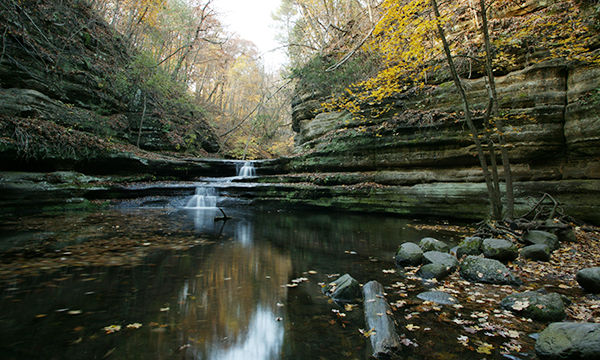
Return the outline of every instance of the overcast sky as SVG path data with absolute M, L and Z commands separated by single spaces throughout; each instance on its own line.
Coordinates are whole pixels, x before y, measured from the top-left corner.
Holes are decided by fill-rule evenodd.
M 219 19 L 226 25 L 229 30 L 239 34 L 240 37 L 251 41 L 257 46 L 260 52 L 264 57 L 265 66 L 267 71 L 276 71 L 287 59 L 285 53 L 282 49 L 275 51 L 270 51 L 280 46 L 275 39 L 276 25 L 271 15 L 276 11 L 280 4 L 280 0 L 214 0 L 213 4 L 219 13 Z

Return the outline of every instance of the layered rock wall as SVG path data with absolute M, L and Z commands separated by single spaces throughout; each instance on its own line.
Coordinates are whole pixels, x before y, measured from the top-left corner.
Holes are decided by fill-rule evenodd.
M 411 215 L 426 215 L 474 218 L 487 215 L 487 195 L 473 142 L 460 113 L 462 105 L 453 84 L 443 83 L 419 94 L 411 94 L 395 100 L 393 115 L 356 121 L 347 113 L 324 112 L 320 106 L 324 97 L 316 93 L 298 95 L 293 107 L 297 146 L 304 154 L 289 160 L 283 175 L 264 177 L 263 181 L 287 182 L 288 192 L 273 196 L 287 201 L 363 211 L 380 211 Z M 573 216 L 600 223 L 600 67 L 570 67 L 558 60 L 534 65 L 496 78 L 501 111 L 508 119 L 505 130 L 516 184 L 517 210 L 524 211 L 534 198 L 545 192 L 556 196 Z M 481 79 L 463 80 L 475 112 L 483 110 L 488 102 L 485 81 Z

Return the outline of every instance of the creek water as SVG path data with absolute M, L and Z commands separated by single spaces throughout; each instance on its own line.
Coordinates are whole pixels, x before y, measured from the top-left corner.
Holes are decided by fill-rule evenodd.
M 376 279 L 386 287 L 390 302 L 407 300 L 408 304 L 397 316 L 399 331 L 419 347 L 408 346 L 407 359 L 481 359 L 480 354 L 459 344 L 457 338 L 465 333 L 463 327 L 449 320 L 460 312 L 475 313 L 488 305 L 480 305 L 467 309 L 421 309 L 416 294 L 435 285 L 407 279 L 395 268 L 393 257 L 399 245 L 405 241 L 418 242 L 422 237 L 433 236 L 453 246 L 463 234 L 455 232 L 435 230 L 419 221 L 390 216 L 252 207 L 219 198 L 218 193 L 207 184 L 192 196 L 163 201 L 124 201 L 108 209 L 90 211 L 39 213 L 0 219 L 0 287 L 0 352 L 5 359 L 256 359 L 367 359 L 371 351 L 367 339 L 358 331 L 365 327 L 361 305 L 349 310 L 332 302 L 321 293 L 321 286 L 348 272 L 361 283 Z M 223 207 L 230 220 L 225 222 L 213 220 L 222 214 L 216 206 Z M 405 329 L 407 323 L 416 324 L 422 331 L 412 332 Z M 154 248 L 153 244 L 187 245 Z M 82 259 L 78 262 L 68 261 L 75 254 Z

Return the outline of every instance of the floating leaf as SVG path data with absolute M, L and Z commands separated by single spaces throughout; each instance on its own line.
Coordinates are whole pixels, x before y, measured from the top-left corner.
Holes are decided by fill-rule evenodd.
M 126 328 L 129 329 L 137 329 L 143 326 L 141 325 L 143 324 L 135 322 L 137 323 L 134 323 L 126 325 Z
M 485 343 L 481 343 L 481 345 L 477 347 L 476 351 L 479 353 L 483 354 L 487 354 L 489 355 L 491 354 L 491 350 L 494 348 L 493 345 L 483 342 Z
M 103 328 L 106 334 L 109 334 L 117 332 L 121 330 L 121 326 L 119 325 L 111 325 Z

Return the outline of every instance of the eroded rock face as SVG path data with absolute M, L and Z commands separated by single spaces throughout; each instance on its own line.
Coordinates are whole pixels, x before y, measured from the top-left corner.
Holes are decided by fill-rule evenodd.
M 558 322 L 551 324 L 541 332 L 535 346 L 536 353 L 540 358 L 554 360 L 562 359 L 585 360 L 595 360 L 600 358 L 600 324 L 594 323 L 584 323 Z
M 340 185 L 365 184 L 371 196 L 366 201 L 361 192 L 347 195 L 343 202 L 329 201 L 323 196 L 319 202 L 346 208 L 358 208 L 362 211 L 386 211 L 411 215 L 444 216 L 468 218 L 485 216 L 488 212 L 487 193 L 471 141 L 460 118 L 453 115 L 461 110 L 461 102 L 451 83 L 443 83 L 422 94 L 412 93 L 396 100 L 397 115 L 371 119 L 367 122 L 347 118 L 346 114 L 298 111 L 296 116 L 297 146 L 305 154 L 292 159 L 288 170 L 293 173 L 326 173 L 327 182 L 317 182 L 321 186 L 334 187 Z M 600 205 L 595 201 L 600 195 L 600 121 L 596 115 L 600 110 L 600 102 L 590 101 L 600 75 L 599 67 L 568 68 L 566 63 L 555 61 L 522 67 L 496 79 L 501 110 L 524 115 L 507 121 L 506 137 L 511 146 L 509 152 L 515 181 L 516 207 L 518 211 L 528 211 L 527 196 L 538 196 L 540 189 L 547 189 L 565 206 L 568 213 L 593 222 L 600 222 Z M 465 80 L 469 98 L 475 108 L 484 109 L 487 103 L 485 80 L 481 78 Z M 306 98 L 314 111 L 318 97 L 313 95 Z M 302 100 L 293 107 L 300 109 Z
M 495 284 L 501 284 L 516 285 L 520 283 L 520 280 L 514 276 L 508 268 L 498 260 L 491 259 L 474 256 L 469 256 L 463 260 L 460 266 L 460 275 L 466 280 L 476 282 Z

